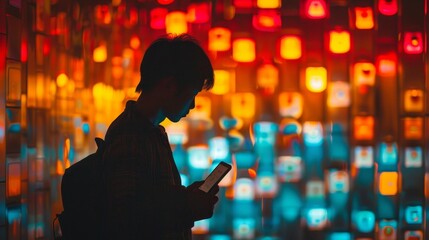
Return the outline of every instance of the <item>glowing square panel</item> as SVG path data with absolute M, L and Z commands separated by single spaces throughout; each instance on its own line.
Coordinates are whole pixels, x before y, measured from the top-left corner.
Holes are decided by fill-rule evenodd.
M 373 29 L 374 25 L 374 22 L 373 11 L 371 7 L 356 7 L 355 10 L 355 23 L 356 29 Z
M 285 35 L 280 38 L 279 48 L 280 54 L 280 56 L 284 59 L 293 60 L 301 58 L 302 54 L 302 41 L 300 37 L 295 35 Z
M 234 219 L 233 220 L 233 235 L 234 239 L 254 239 L 256 227 L 256 224 L 255 219 L 249 218 L 236 218 Z
M 354 129 L 354 138 L 357 140 L 372 140 L 374 136 L 374 117 L 372 116 L 356 116 L 354 119 L 353 123 Z
M 322 67 L 307 67 L 305 70 L 305 85 L 308 90 L 312 92 L 322 92 L 326 89 L 327 85 L 327 72 L 326 68 Z
M 192 119 L 210 119 L 211 111 L 211 98 L 203 96 L 196 96 L 195 99 L 195 107 L 189 113 L 188 117 Z
M 379 163 L 383 165 L 396 165 L 398 160 L 398 154 L 397 147 L 396 143 L 381 143 L 380 146 L 380 161 Z
M 231 113 L 233 117 L 240 118 L 253 118 L 255 114 L 256 101 L 255 97 L 253 93 L 236 93 L 232 95 L 231 104 Z
M 256 52 L 255 54 L 256 49 L 254 40 L 250 38 L 238 38 L 233 41 L 233 59 L 238 62 L 249 63 L 247 62 L 252 62 L 254 61 L 256 57 Z
M 176 34 L 187 33 L 188 29 L 186 15 L 186 13 L 181 11 L 172 11 L 167 14 L 165 18 L 166 33 L 172 33 Z
M 332 240 L 352 240 L 351 234 L 347 232 L 334 232 L 329 234 L 329 238 L 327 239 Z
M 354 214 L 354 224 L 357 231 L 364 233 L 369 233 L 373 231 L 375 226 L 375 215 L 373 212 L 364 210 L 362 211 L 356 211 Z
M 306 184 L 306 198 L 322 198 L 325 196 L 324 183 L 323 181 L 315 180 L 309 180 Z
M 404 95 L 404 110 L 408 112 L 422 112 L 424 109 L 424 98 L 423 94 L 424 94 L 423 90 L 417 89 L 408 89 L 410 90 L 405 90 Z
M 157 30 L 161 29 L 165 29 L 165 19 L 168 13 L 168 9 L 164 8 L 155 8 L 150 11 L 150 27 L 153 29 Z
M 378 228 L 379 226 L 378 239 L 381 240 L 396 240 L 397 238 L 397 221 L 395 220 L 380 220 Z
M 233 73 L 231 71 L 225 70 L 214 70 L 214 72 L 215 82 L 213 88 L 209 91 L 212 93 L 218 95 L 224 95 L 231 92 L 233 90 L 233 86 L 235 77 Z
M 323 142 L 323 128 L 321 122 L 309 121 L 303 123 L 303 134 L 304 144 L 308 146 L 320 146 Z
M 342 30 L 333 30 L 329 32 L 329 48 L 332 53 L 337 54 L 341 54 L 346 53 L 350 51 L 350 40 L 351 42 L 350 34 L 348 31 Z
M 234 200 L 245 200 L 252 201 L 255 197 L 255 188 L 254 183 L 251 179 L 245 178 L 238 178 L 234 185 Z
M 256 2 L 256 6 L 259 8 L 265 9 L 269 9 L 280 8 L 281 6 L 281 0 L 257 0 Z
M 397 59 L 396 54 L 392 52 L 393 53 L 383 54 L 378 56 L 377 59 L 376 63 L 377 67 L 377 74 L 383 77 L 392 77 L 396 76 L 397 68 Z
M 301 157 L 295 156 L 279 156 L 277 161 L 276 170 L 277 175 L 279 179 L 279 181 L 284 182 L 296 182 L 300 180 L 302 176 L 302 162 Z
M 275 174 L 271 172 L 262 172 L 257 174 L 256 179 L 256 192 L 258 196 L 268 198 L 273 198 L 276 194 L 278 190 L 278 185 Z
M 423 240 L 423 235 L 422 231 L 418 230 L 416 231 L 405 231 L 404 236 L 404 240 Z
M 278 130 L 278 126 L 277 124 L 273 122 L 264 121 L 262 122 L 257 122 L 253 125 L 253 129 L 255 141 L 255 144 L 263 144 L 265 143 L 274 146 L 275 143 Z
M 253 14 L 252 23 L 253 27 L 258 30 L 263 31 L 274 31 L 280 28 L 281 28 L 281 24 L 282 22 L 280 12 L 277 10 L 259 10 L 254 16 Z
M 397 14 L 398 10 L 398 4 L 397 0 L 379 0 L 378 3 L 378 9 L 381 14 L 389 16 Z
M 423 211 L 422 206 L 407 206 L 405 209 L 405 219 L 408 224 L 421 224 L 423 221 Z
M 319 230 L 324 229 L 328 222 L 328 213 L 327 209 L 323 208 L 313 208 L 307 210 L 307 214 L 305 215 L 306 223 L 309 229 L 312 230 Z
M 354 165 L 358 168 L 369 168 L 373 167 L 374 162 L 373 149 L 371 146 L 356 146 L 354 152 Z
M 322 19 L 328 16 L 328 8 L 326 3 L 325 0 L 305 0 L 304 5 L 304 13 L 307 18 L 312 19 Z
M 379 191 L 381 195 L 386 195 L 390 196 L 392 195 L 396 195 L 398 191 L 398 173 L 396 172 L 381 172 L 379 178 Z
M 192 3 L 188 6 L 187 13 L 187 18 L 188 22 L 193 23 L 205 23 L 209 21 L 210 19 L 210 14 L 211 10 L 210 5 L 208 2 L 204 2 L 200 3 Z
M 189 165 L 191 168 L 200 169 L 207 169 L 210 167 L 210 163 L 208 147 L 206 146 L 193 146 L 188 148 L 188 151 Z
M 208 50 L 213 51 L 226 51 L 230 49 L 231 47 L 231 32 L 229 29 L 221 27 L 216 27 L 211 29 L 210 29 L 208 33 Z
M 350 106 L 350 86 L 348 83 L 341 81 L 330 82 L 328 89 L 328 106 L 333 108 L 340 107 L 346 107 Z
M 418 32 L 405 32 L 404 35 L 404 52 L 408 54 L 419 54 L 423 52 L 424 44 L 423 40 L 422 33 Z
M 375 67 L 372 63 L 368 62 L 360 62 L 354 64 L 354 69 L 353 67 L 354 73 L 354 82 L 357 86 L 362 85 L 374 86 L 375 82 L 375 76 L 376 70 L 375 72 Z
M 348 193 L 349 191 L 349 177 L 347 172 L 346 171 L 336 170 L 331 170 L 330 169 L 328 178 L 329 180 L 329 189 L 328 189 L 330 193 L 337 193 L 339 192 L 344 193 Z
M 273 94 L 278 84 L 279 80 L 279 72 L 277 68 L 272 64 L 261 64 L 263 65 L 259 66 L 256 72 L 256 76 L 257 84 L 258 88 L 261 89 L 264 94 Z
M 423 138 L 423 119 L 421 118 L 405 118 L 404 121 L 404 135 L 406 139 L 413 140 L 418 140 Z
M 405 150 L 405 167 L 410 168 L 419 168 L 423 166 L 422 148 L 418 146 L 414 147 L 406 147 Z
M 210 156 L 212 159 L 221 160 L 225 159 L 228 157 L 229 153 L 229 146 L 226 138 L 222 137 L 214 137 L 209 140 L 209 148 Z
M 300 118 L 303 112 L 303 99 L 301 93 L 297 92 L 284 92 L 279 94 L 279 114 L 284 117 L 292 117 L 297 119 Z

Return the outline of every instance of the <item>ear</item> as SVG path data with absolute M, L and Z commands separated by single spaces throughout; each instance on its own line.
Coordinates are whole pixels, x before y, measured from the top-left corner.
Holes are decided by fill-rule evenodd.
M 174 78 L 175 77 L 166 77 L 162 79 L 161 79 L 159 83 L 159 88 L 160 86 L 161 91 L 165 92 L 167 94 L 172 94 L 177 92 L 177 84 Z

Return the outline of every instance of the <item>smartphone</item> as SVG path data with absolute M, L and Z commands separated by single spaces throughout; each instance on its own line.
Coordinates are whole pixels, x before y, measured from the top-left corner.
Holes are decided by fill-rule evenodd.
M 207 193 L 208 192 L 216 185 L 220 182 L 231 169 L 231 165 L 221 161 L 216 167 L 209 175 L 205 180 L 203 184 L 199 187 L 199 189 Z

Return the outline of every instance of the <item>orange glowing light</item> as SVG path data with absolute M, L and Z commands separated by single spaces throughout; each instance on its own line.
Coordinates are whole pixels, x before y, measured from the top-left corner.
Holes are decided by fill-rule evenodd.
M 229 93 L 231 89 L 230 90 L 230 86 L 232 81 L 232 73 L 226 70 L 214 70 L 215 82 L 213 87 L 211 90 L 212 93 L 218 95 L 223 95 Z
M 406 32 L 404 38 L 404 52 L 408 54 L 419 54 L 423 52 L 423 40 L 422 33 L 418 32 Z
M 220 27 L 216 27 L 209 30 L 208 35 L 209 40 L 208 41 L 208 49 L 211 51 L 226 51 L 230 49 L 231 47 L 231 32 L 229 29 Z
M 308 18 L 313 19 L 322 19 L 326 17 L 327 15 L 327 6 L 325 0 L 306 0 L 304 4 L 304 8 L 305 14 Z
M 165 20 L 166 32 L 167 33 L 171 33 L 178 34 L 187 33 L 188 29 L 187 24 L 186 15 L 184 12 L 180 11 L 174 11 L 167 13 Z
M 301 38 L 297 36 L 291 35 L 286 35 L 280 38 L 280 56 L 284 59 L 293 60 L 301 58 L 302 54 Z
M 257 70 L 256 79 L 257 77 L 257 86 L 263 90 L 263 93 L 269 94 L 273 94 L 278 84 L 279 73 L 277 68 L 274 65 L 270 64 L 262 64 Z
M 357 29 L 371 29 L 375 26 L 374 25 L 373 11 L 371 7 L 356 7 L 355 10 L 355 25 Z
M 192 119 L 210 119 L 211 111 L 211 99 L 208 97 L 200 96 L 196 96 L 195 99 L 195 107 L 189 113 L 189 117 Z
M 329 48 L 332 53 L 339 54 L 345 53 L 349 52 L 350 48 L 350 33 L 344 30 L 333 30 L 329 32 Z
M 255 42 L 253 39 L 247 38 L 238 38 L 233 41 L 233 59 L 238 62 L 252 62 L 254 61 L 256 56 L 255 49 Z
M 111 12 L 110 12 L 111 10 L 108 5 L 98 5 L 94 7 L 95 14 L 95 18 L 97 23 L 102 24 L 110 24 L 110 23 L 112 19 Z M 58 33 L 62 32 L 60 29 Z M 64 19 L 66 16 L 65 14 Z M 60 19 L 59 21 L 61 21 Z M 59 25 L 61 25 L 60 23 Z
M 96 62 L 105 62 L 107 59 L 107 49 L 105 44 L 101 44 L 101 45 L 95 48 L 93 52 L 93 61 Z
M 322 67 L 307 67 L 305 71 L 305 80 L 306 78 L 305 84 L 307 89 L 312 92 L 322 92 L 326 89 L 327 85 L 327 72 L 326 68 Z
M 236 93 L 232 95 L 231 104 L 231 115 L 236 118 L 243 118 L 250 119 L 254 117 L 255 113 L 255 109 L 256 101 L 255 97 L 253 93 Z
M 368 62 L 358 62 L 360 63 L 355 63 L 353 68 L 354 72 L 354 81 L 357 86 L 363 85 L 374 86 L 375 82 L 375 67 L 372 63 Z
M 256 178 L 257 174 L 255 170 L 250 168 L 248 170 L 249 177 L 252 178 Z
M 62 161 L 58 159 L 56 162 L 56 173 L 59 175 L 63 175 L 65 170 L 64 165 Z
M 150 27 L 153 29 L 157 30 L 164 29 L 165 27 L 165 20 L 168 13 L 168 10 L 165 8 L 155 8 L 150 11 Z
M 374 117 L 372 116 L 358 116 L 354 117 L 353 125 L 354 129 L 354 138 L 357 140 L 372 140 L 374 136 Z
M 8 165 L 7 185 L 7 195 L 8 197 L 12 197 L 21 195 L 21 167 L 19 163 L 13 163 Z
M 60 88 L 66 86 L 67 83 L 69 79 L 67 75 L 64 73 L 62 73 L 58 75 L 56 79 L 57 86 Z
M 269 9 L 280 8 L 281 6 L 281 0 L 257 0 L 256 5 L 259 8 L 265 9 Z
M 187 11 L 187 18 L 189 22 L 194 23 L 205 23 L 209 21 L 210 19 L 210 7 L 209 3 L 205 2 L 203 3 L 194 3 L 189 5 Z
M 377 57 L 377 63 L 376 61 L 377 67 L 377 74 L 383 77 L 393 77 L 396 75 L 397 69 L 397 63 L 396 56 L 393 52 L 388 54 L 384 54 Z
M 405 90 L 404 95 L 404 110 L 408 112 L 422 112 L 424 109 L 424 93 L 422 90 L 418 89 L 408 89 L 410 90 Z
M 141 43 L 140 44 L 140 40 L 139 37 L 134 35 L 135 36 L 132 36 L 130 40 L 130 44 L 131 48 L 136 49 L 138 49 L 139 48 Z
M 258 13 L 253 16 L 252 20 L 252 24 L 255 29 L 262 31 L 273 31 L 281 27 L 281 19 L 280 12 L 277 10 L 259 10 Z
M 398 12 L 398 5 L 397 0 L 379 0 L 378 3 L 378 9 L 381 14 L 389 16 L 394 15 Z
M 423 119 L 421 118 L 405 118 L 404 121 L 404 137 L 409 140 L 419 140 L 423 138 Z
M 381 172 L 379 178 L 379 191 L 381 195 L 385 195 L 389 196 L 396 195 L 398 191 L 398 173 L 396 172 Z

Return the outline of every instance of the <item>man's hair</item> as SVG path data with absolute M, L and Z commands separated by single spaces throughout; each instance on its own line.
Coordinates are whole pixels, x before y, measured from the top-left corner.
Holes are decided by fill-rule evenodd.
M 212 65 L 207 55 L 201 47 L 196 39 L 187 34 L 176 35 L 168 34 L 154 41 L 148 48 L 145 53 L 140 66 L 140 74 L 141 78 L 139 83 L 136 88 L 136 92 L 144 92 L 153 88 L 161 78 L 170 77 L 175 78 L 179 87 L 194 86 L 198 89 L 203 89 L 208 90 L 212 88 L 214 84 L 214 75 Z

